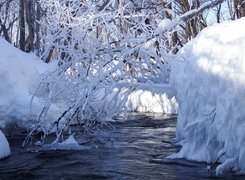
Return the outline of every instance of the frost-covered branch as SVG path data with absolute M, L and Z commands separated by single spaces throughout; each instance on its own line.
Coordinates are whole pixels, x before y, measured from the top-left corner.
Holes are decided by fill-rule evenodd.
M 207 2 L 205 3 L 200 6 L 199 8 L 191 10 L 180 17 L 179 19 L 183 21 L 187 21 L 198 15 L 202 13 L 206 10 L 216 6 L 224 2 L 224 0 L 213 0 L 215 1 Z
M 43 49 L 42 57 L 48 57 L 59 61 L 59 65 L 55 71 L 43 77 L 43 81 L 39 91 L 44 93 L 39 97 L 44 101 L 43 108 L 37 119 L 38 125 L 34 131 L 43 131 L 45 135 L 54 132 L 57 134 L 57 142 L 63 132 L 73 123 L 87 124 L 91 124 L 91 122 L 98 122 L 105 125 L 107 120 L 111 118 L 125 108 L 125 103 L 129 95 L 136 86 L 143 86 L 143 84 L 165 84 L 169 82 L 170 70 L 170 62 L 172 57 L 173 51 L 177 49 L 178 44 L 176 35 L 177 27 L 181 22 L 185 21 L 215 4 L 212 2 L 202 6 L 198 9 L 185 14 L 176 18 L 170 15 L 171 1 L 168 1 L 153 8 L 143 8 L 153 6 L 154 1 L 148 1 L 144 3 L 139 1 L 133 3 L 127 0 L 123 1 L 110 0 L 106 1 L 99 0 L 95 2 L 87 1 L 72 0 L 66 3 L 66 1 L 46 0 L 40 0 L 41 9 L 48 15 L 40 20 L 40 25 L 46 32 L 46 36 L 43 36 L 41 41 L 46 43 Z M 61 110 L 58 120 L 47 120 L 46 116 L 50 109 L 55 103 Z

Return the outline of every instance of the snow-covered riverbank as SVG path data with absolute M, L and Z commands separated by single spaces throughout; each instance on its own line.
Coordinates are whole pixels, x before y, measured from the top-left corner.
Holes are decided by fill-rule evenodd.
M 54 63 L 48 64 L 43 63 L 41 60 L 34 55 L 25 53 L 15 48 L 4 40 L 0 38 L 0 47 L 1 51 L 0 60 L 0 82 L 1 80 L 0 89 L 0 127 L 5 127 L 6 123 L 14 122 L 23 127 L 29 127 L 33 124 L 28 125 L 26 121 L 35 120 L 34 116 L 39 114 L 41 110 L 41 104 L 35 97 L 32 102 L 33 104 L 30 110 L 30 105 L 31 99 L 37 88 L 39 83 L 40 75 L 48 71 L 53 70 L 56 65 Z M 159 87 L 153 89 L 149 84 L 140 88 L 136 88 L 128 98 L 126 105 L 126 109 L 129 111 L 149 112 L 168 113 L 177 113 L 178 109 L 178 105 L 172 93 L 165 91 Z M 49 114 L 50 118 L 58 118 L 55 116 L 62 114 L 54 106 Z
M 48 65 L 44 63 L 38 58 L 34 55 L 25 53 L 15 48 L 4 40 L 0 38 L 0 47 L 1 51 L 0 58 L 0 96 L 0 127 L 4 128 L 6 124 L 13 121 L 21 126 L 25 126 L 27 120 L 33 120 L 32 115 L 36 114 L 40 111 L 39 102 L 34 98 L 32 109 L 30 109 L 30 104 L 32 96 L 35 92 L 39 82 L 40 75 L 53 68 L 54 64 Z
M 0 128 L 7 128 L 6 132 L 10 134 L 18 134 L 18 132 L 13 132 L 18 129 L 12 127 L 30 128 L 36 123 L 36 118 L 41 111 L 43 104 L 36 98 L 32 99 L 33 96 L 39 84 L 40 80 L 42 74 L 55 69 L 56 65 L 55 63 L 46 64 L 43 62 L 33 54 L 27 54 L 15 48 L 4 40 L 0 38 L 0 47 L 1 51 L 0 60 L 0 102 Z M 160 86 L 153 89 L 152 86 L 146 85 L 141 86 L 137 88 L 129 95 L 125 105 L 127 111 L 167 113 L 172 113 L 176 114 L 178 111 L 178 104 L 170 88 L 165 88 L 169 92 L 165 92 Z M 64 112 L 54 105 L 49 110 L 47 119 L 51 119 L 55 120 Z M 1 145 L 5 146 L 7 143 Z M 45 124 L 49 125 L 48 122 Z
M 182 53 L 180 53 L 178 59 L 173 65 L 172 71 L 173 73 L 173 84 L 177 92 L 177 99 L 179 100 L 180 108 L 177 125 L 177 139 L 183 147 L 180 152 L 172 157 L 177 158 L 186 158 L 191 160 L 200 161 L 213 162 L 217 161 L 222 163 L 216 169 L 216 174 L 221 174 L 232 169 L 239 173 L 245 173 L 245 110 L 244 112 L 245 101 L 245 18 L 234 21 L 226 22 L 209 27 L 202 31 L 194 40 L 187 44 Z

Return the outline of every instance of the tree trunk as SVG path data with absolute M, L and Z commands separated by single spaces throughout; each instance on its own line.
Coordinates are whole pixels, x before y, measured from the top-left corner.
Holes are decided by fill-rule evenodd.
M 245 0 L 240 0 L 239 5 L 240 6 L 239 9 L 240 13 L 240 17 L 244 17 L 245 15 Z
M 190 22 L 188 24 L 190 31 L 192 39 L 193 38 L 195 38 L 197 34 L 197 29 L 196 28 L 197 22 L 196 24 L 196 19 L 194 19 L 190 20 Z
M 218 7 L 218 9 L 216 15 L 217 19 L 217 23 L 220 23 L 220 17 L 221 7 L 221 3 Z
M 241 18 L 241 17 L 245 16 L 245 0 L 234 0 L 234 7 L 237 18 Z
M 0 20 L 0 33 L 3 32 L 3 37 L 4 35 L 5 40 L 11 43 L 11 42 L 8 31 L 4 23 L 3 25 L 1 19 Z
M 27 0 L 26 3 L 26 21 L 28 29 L 28 35 L 25 46 L 25 51 L 28 52 L 33 51 L 34 47 L 34 17 L 35 15 L 33 11 L 33 5 L 34 5 L 32 1 L 33 0 Z
M 41 10 L 40 6 L 39 1 L 35 2 L 37 3 L 36 18 L 35 26 L 36 36 L 35 48 L 37 52 L 37 55 L 41 54 L 40 53 L 40 42 L 41 44 L 40 39 L 40 24 L 39 24 L 41 17 Z
M 25 7 L 24 9 L 25 5 L 25 1 L 23 0 L 19 0 L 19 46 L 20 50 L 25 51 L 25 17 L 24 13 Z

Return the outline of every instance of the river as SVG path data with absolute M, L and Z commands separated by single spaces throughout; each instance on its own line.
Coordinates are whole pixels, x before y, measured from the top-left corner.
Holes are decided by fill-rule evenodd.
M 183 160 L 172 160 L 164 158 L 178 151 L 180 147 L 177 146 L 172 143 L 175 137 L 176 117 L 168 115 L 132 113 L 125 118 L 119 117 L 111 123 L 115 129 L 102 128 L 92 135 L 83 133 L 75 136 L 81 146 L 88 147 L 81 150 L 48 150 L 36 149 L 32 146 L 20 147 L 25 137 L 26 136 L 18 136 L 8 137 L 12 152 L 11 156 L 0 161 L 0 179 L 148 179 L 211 179 L 216 178 L 214 170 L 208 171 L 207 168 L 208 164 L 204 163 L 199 163 Z M 230 175 L 226 175 L 225 178 L 240 178 Z

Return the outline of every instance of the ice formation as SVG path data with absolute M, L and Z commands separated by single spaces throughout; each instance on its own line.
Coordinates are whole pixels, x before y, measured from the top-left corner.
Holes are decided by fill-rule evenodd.
M 170 157 L 175 158 L 186 158 L 190 160 L 212 162 L 218 161 L 222 163 L 216 169 L 216 174 L 221 174 L 229 170 L 233 170 L 239 173 L 245 173 L 245 112 L 243 108 L 245 107 L 245 17 L 236 21 L 226 22 L 209 27 L 202 31 L 194 40 L 187 44 L 174 63 L 172 67 L 172 82 L 177 92 L 177 97 L 180 107 L 177 124 L 177 139 L 182 146 L 181 151 Z
M 70 135 L 65 141 L 60 144 L 63 145 L 71 145 L 78 146 L 79 145 L 75 139 L 73 135 Z
M 5 136 L 4 135 L 0 129 L 0 159 L 6 157 L 10 155 L 10 149 L 9 144 Z

